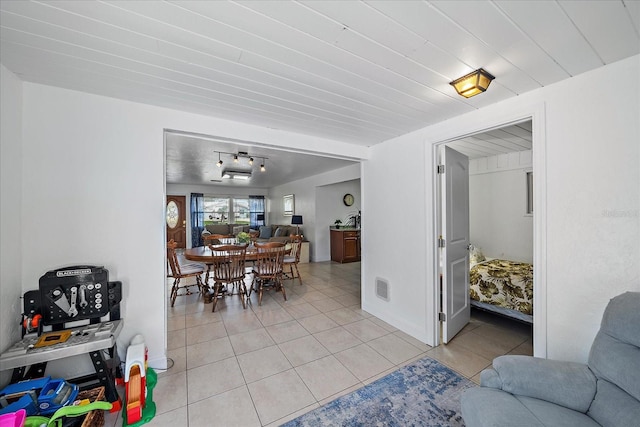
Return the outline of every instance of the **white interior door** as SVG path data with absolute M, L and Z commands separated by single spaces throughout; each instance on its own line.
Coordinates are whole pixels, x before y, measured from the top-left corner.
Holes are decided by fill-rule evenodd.
M 469 269 L 469 161 L 466 156 L 450 148 L 445 146 L 442 157 L 445 171 L 442 175 L 442 241 L 441 245 L 442 257 L 442 309 L 443 317 L 442 338 L 444 343 L 448 343 L 470 320 Z

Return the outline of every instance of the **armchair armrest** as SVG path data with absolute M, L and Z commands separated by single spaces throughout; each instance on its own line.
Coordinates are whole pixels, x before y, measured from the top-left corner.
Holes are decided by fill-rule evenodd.
M 527 396 L 547 401 L 584 413 L 587 411 L 596 394 L 596 378 L 587 365 L 579 363 L 536 358 L 528 356 L 501 356 L 493 360 L 493 369 L 484 370 L 481 374 L 481 386 L 499 389 L 515 395 Z

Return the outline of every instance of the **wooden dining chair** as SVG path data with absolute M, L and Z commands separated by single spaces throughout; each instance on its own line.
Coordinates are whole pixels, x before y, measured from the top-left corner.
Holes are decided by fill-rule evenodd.
M 289 268 L 289 273 L 284 272 L 285 278 L 293 280 L 297 277 L 300 281 L 300 285 L 302 285 L 302 280 L 298 268 L 298 264 L 300 260 L 300 252 L 301 252 L 303 236 L 301 235 L 294 235 L 290 235 L 290 240 L 291 250 L 289 254 L 285 255 L 283 262 L 284 269 Z M 294 272 L 294 267 L 295 269 L 295 275 Z
M 245 275 L 245 268 L 246 250 L 248 245 L 225 245 L 212 248 L 213 258 L 213 263 L 212 267 L 213 275 L 213 303 L 212 312 L 214 312 L 217 304 L 218 297 L 230 291 L 228 286 L 232 286 L 231 293 L 237 285 L 237 293 L 240 297 L 244 308 L 246 309 L 248 294 L 244 281 Z
M 201 293 L 204 291 L 204 287 L 201 276 L 204 271 L 204 267 L 199 264 L 189 264 L 181 265 L 178 259 L 176 250 L 177 244 L 172 238 L 167 244 L 167 257 L 169 265 L 171 271 L 171 275 L 174 279 L 170 293 L 171 307 L 173 307 L 178 294 L 179 289 L 185 289 L 186 292 L 181 295 L 191 295 L 190 286 L 198 286 L 198 292 Z M 190 277 L 195 277 L 196 283 L 194 284 L 180 284 L 181 280 Z
M 258 297 L 259 307 L 261 304 L 264 290 L 270 288 L 281 291 L 285 301 L 287 300 L 285 288 L 282 284 L 284 254 L 287 250 L 284 243 L 276 242 L 268 242 L 266 243 L 256 243 L 257 253 L 257 258 L 252 271 L 253 277 L 249 294 L 255 289 L 258 293 Z M 254 287 L 257 283 L 257 289 Z

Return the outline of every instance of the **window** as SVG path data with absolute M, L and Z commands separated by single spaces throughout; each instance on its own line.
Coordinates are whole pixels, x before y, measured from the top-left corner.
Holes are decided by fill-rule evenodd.
M 218 196 L 204 196 L 204 225 L 217 224 L 244 224 L 249 225 L 250 214 L 249 207 L 249 198 L 237 197 L 239 198 Z
M 529 170 L 526 174 L 526 214 L 533 215 L 533 172 Z

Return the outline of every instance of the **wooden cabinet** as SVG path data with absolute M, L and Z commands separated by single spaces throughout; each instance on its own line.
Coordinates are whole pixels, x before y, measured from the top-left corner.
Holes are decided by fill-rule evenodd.
M 336 229 L 332 228 L 330 231 L 331 235 L 330 239 L 331 247 L 331 260 L 342 263 L 352 262 L 361 260 L 360 241 L 360 230 L 352 229 Z

